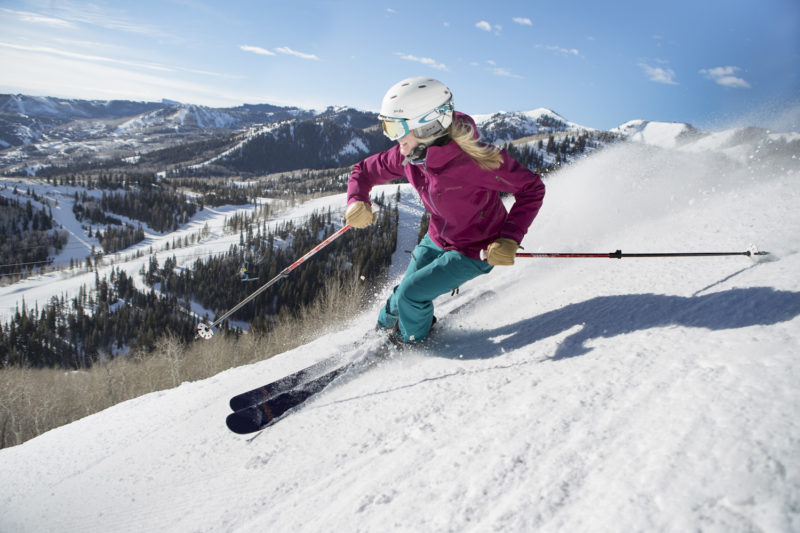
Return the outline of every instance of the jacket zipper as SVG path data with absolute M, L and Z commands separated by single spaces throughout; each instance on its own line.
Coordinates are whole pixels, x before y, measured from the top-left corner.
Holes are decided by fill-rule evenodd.
M 431 177 L 426 165 L 422 164 L 423 170 L 426 180 L 426 185 L 429 201 L 436 215 L 437 215 L 444 220 L 444 224 L 440 231 L 440 237 L 445 241 L 445 230 L 447 227 L 448 222 L 446 218 L 442 215 L 437 206 L 433 198 L 431 188 Z
M 497 175 L 495 175 L 495 179 L 500 182 L 510 186 L 513 187 L 513 184 L 509 181 L 502 177 Z

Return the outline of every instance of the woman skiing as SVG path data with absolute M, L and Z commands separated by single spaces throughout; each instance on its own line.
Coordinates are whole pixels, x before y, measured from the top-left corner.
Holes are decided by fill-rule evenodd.
M 451 92 L 443 83 L 427 77 L 414 77 L 397 82 L 384 96 L 379 117 L 385 135 L 398 144 L 355 165 L 348 182 L 346 222 L 355 228 L 363 228 L 376 221 L 368 198 L 372 187 L 404 176 L 417 191 L 430 217 L 428 232 L 412 253 L 411 260 L 403 279 L 394 289 L 378 316 L 378 327 L 393 330 L 394 341 L 416 344 L 426 338 L 434 320 L 433 299 L 500 265 L 513 265 L 516 251 L 542 204 L 546 189 L 540 177 L 509 156 L 507 152 L 480 142 L 473 118 L 454 110 Z M 508 212 L 501 201 L 501 193 L 511 193 L 515 197 L 513 205 Z M 479 254 L 486 249 L 487 261 L 482 261 Z

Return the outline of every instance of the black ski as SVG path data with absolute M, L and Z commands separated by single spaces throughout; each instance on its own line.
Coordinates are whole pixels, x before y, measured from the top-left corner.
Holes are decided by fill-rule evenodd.
M 320 392 L 337 379 L 345 374 L 358 372 L 367 368 L 394 350 L 403 349 L 405 345 L 399 346 L 386 336 L 378 345 L 366 349 L 365 353 L 348 362 L 341 363 L 348 357 L 340 355 L 333 356 L 258 388 L 238 395 L 230 399 L 230 405 L 234 412 L 227 416 L 226 423 L 229 429 L 235 433 L 244 434 L 255 432 L 276 422 L 288 411 L 299 406 L 310 397 Z M 364 341 L 355 345 L 361 346 Z
M 320 370 L 334 364 L 338 356 L 332 357 L 256 390 L 278 390 L 293 382 L 298 384 L 268 396 L 259 391 L 263 401 L 246 406 L 230 414 L 226 419 L 226 424 L 231 431 L 241 434 L 251 433 L 264 428 L 276 422 L 288 411 L 299 406 L 310 397 L 320 392 L 337 379 L 349 373 L 357 373 L 369 367 L 395 349 L 395 345 L 388 339 L 383 339 L 381 343 L 355 359 L 340 365 L 317 377 L 308 379 Z
M 288 411 L 300 405 L 310 397 L 320 392 L 339 377 L 356 367 L 360 361 L 345 364 L 293 389 L 286 391 L 259 403 L 238 410 L 226 417 L 226 424 L 230 430 L 239 434 L 245 434 L 255 432 L 272 424 Z
M 237 411 L 259 404 L 300 386 L 323 374 L 328 370 L 334 367 L 341 361 L 346 358 L 341 355 L 336 355 L 324 359 L 316 363 L 252 390 L 234 396 L 229 400 L 230 410 Z M 472 303 L 468 303 L 458 307 L 446 314 L 456 314 Z M 494 291 L 486 291 L 477 297 L 479 299 L 494 296 Z M 355 344 L 355 348 L 361 346 L 368 340 L 369 334 L 363 340 Z M 378 347 L 379 351 L 384 347 Z
M 332 356 L 279 379 L 247 392 L 232 397 L 229 402 L 230 407 L 234 412 L 260 403 L 275 397 L 313 379 L 318 376 L 326 370 L 335 365 L 339 356 Z

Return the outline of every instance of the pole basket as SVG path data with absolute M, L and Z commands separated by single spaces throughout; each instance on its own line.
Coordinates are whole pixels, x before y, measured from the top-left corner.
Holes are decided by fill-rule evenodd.
M 204 323 L 199 323 L 197 330 L 197 336 L 207 340 L 212 338 L 214 334 L 213 329 L 208 325 Z

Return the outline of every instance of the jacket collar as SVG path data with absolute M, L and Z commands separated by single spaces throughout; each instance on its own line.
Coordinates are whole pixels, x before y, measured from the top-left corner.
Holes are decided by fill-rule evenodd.
M 434 168 L 440 168 L 448 164 L 461 155 L 466 155 L 456 142 L 450 140 L 446 144 L 439 146 L 433 145 L 428 148 L 425 164 L 429 167 Z M 476 138 L 479 138 L 479 135 L 476 123 L 470 116 L 460 112 L 456 112 L 453 120 L 466 121 L 474 128 Z
M 450 140 L 448 143 L 440 146 L 431 146 L 427 148 L 426 166 L 433 168 L 440 168 L 445 166 L 464 153 L 456 142 Z

